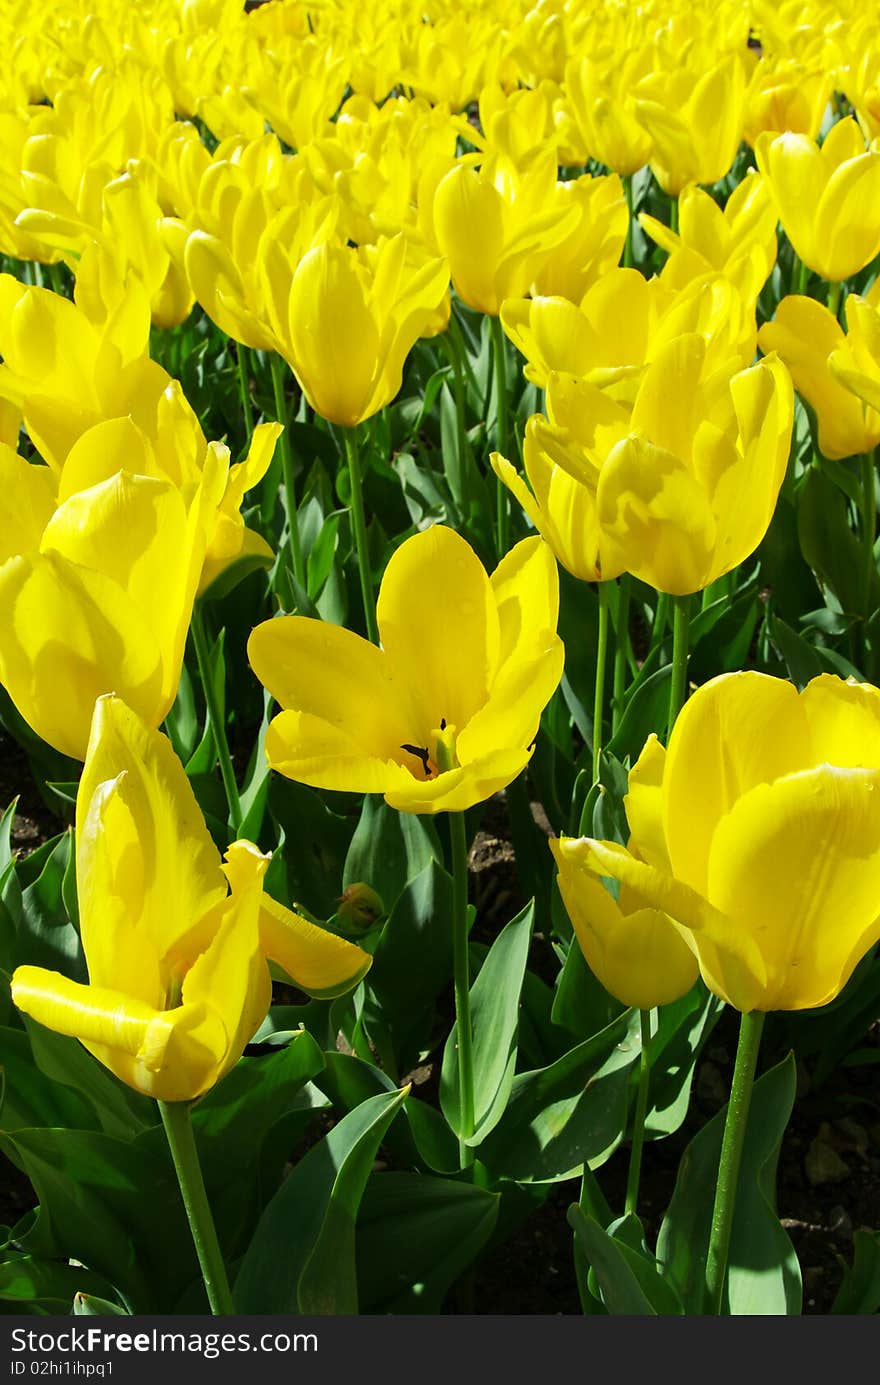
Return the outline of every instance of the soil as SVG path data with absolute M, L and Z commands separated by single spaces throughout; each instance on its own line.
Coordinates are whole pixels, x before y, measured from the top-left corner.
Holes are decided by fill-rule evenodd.
M 804 1314 L 816 1315 L 829 1313 L 846 1267 L 851 1261 L 853 1230 L 880 1228 L 880 1106 L 875 1065 L 840 1068 L 816 1091 L 811 1090 L 806 1072 L 801 1071 L 798 1098 L 782 1146 L 777 1182 L 778 1211 L 795 1247 L 804 1276 Z M 481 1259 L 475 1272 L 474 1311 L 483 1314 L 576 1314 L 580 1312 L 572 1264 L 572 1234 L 566 1219 L 567 1209 L 578 1193 L 575 1181 L 554 1185 L 546 1199 L 505 1242 Z M 681 1156 L 691 1136 L 727 1099 L 736 1045 L 737 1015 L 724 1012 L 696 1069 L 690 1112 L 679 1132 L 645 1147 L 639 1208 L 649 1245 L 653 1245 L 673 1189 Z M 501 797 L 489 804 L 469 854 L 471 902 L 479 909 L 474 935 L 488 942 L 524 903 Z M 33 786 L 25 755 L 0 731 L 0 809 L 20 795 L 12 836 L 12 848 L 26 853 L 63 827 Z M 14 1225 L 35 1202 L 29 1181 L 0 1154 L 0 1224 Z M 623 1147 L 596 1174 L 611 1207 L 623 1206 L 628 1167 L 628 1148 Z M 428 1094 L 434 1075 L 430 1065 L 419 1070 L 420 1096 Z M 861 1046 L 880 1045 L 880 1018 Z M 538 824 L 546 829 L 538 804 L 532 807 Z M 782 1055 L 764 1054 L 767 1065 Z M 452 1297 L 446 1311 L 457 1311 Z

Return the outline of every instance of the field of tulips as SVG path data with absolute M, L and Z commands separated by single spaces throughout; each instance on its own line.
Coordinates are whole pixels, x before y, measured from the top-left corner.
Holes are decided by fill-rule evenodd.
M 880 591 L 876 465 L 880 434 L 880 19 L 854 0 L 264 0 L 7 0 L 0 11 L 0 1160 L 0 1308 L 6 1315 L 582 1313 L 588 1315 L 875 1313 L 880 1309 Z M 808 1234 L 831 1210 L 845 1229 L 819 1263 Z

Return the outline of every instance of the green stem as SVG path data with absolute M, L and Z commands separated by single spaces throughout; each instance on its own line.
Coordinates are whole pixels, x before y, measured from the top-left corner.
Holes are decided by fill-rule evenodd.
M 249 448 L 254 429 L 254 419 L 251 398 L 247 349 L 240 341 L 236 346 L 239 388 L 242 411 L 245 423 L 246 435 L 246 452 Z
M 465 488 L 464 478 L 470 463 L 470 447 L 467 429 L 466 406 L 466 386 L 462 356 L 463 346 L 460 331 L 453 331 L 452 326 L 454 320 L 454 311 L 450 316 L 450 326 L 442 339 L 453 370 L 453 394 L 456 412 L 456 431 L 458 455 L 458 469 L 460 493 L 453 498 L 460 502 Z
M 679 231 L 679 201 L 677 196 L 670 196 L 670 228 L 676 235 Z
M 654 612 L 649 647 L 652 652 L 663 641 L 668 621 L 668 611 L 671 598 L 664 592 L 657 592 L 657 602 Z
M 193 608 L 191 630 L 198 667 L 204 693 L 229 811 L 229 822 L 236 837 L 242 822 L 242 809 L 234 770 L 227 740 L 225 722 L 211 674 L 208 639 L 201 607 L 196 603 Z
M 468 878 L 466 829 L 463 812 L 449 813 L 453 872 L 453 962 L 460 1104 L 460 1135 L 459 1140 L 460 1168 L 465 1169 L 474 1163 L 474 1151 L 465 1141 L 474 1134 L 475 1116 L 473 1042 L 470 1009 L 470 981 L 468 951 Z
M 631 592 L 631 578 L 629 573 L 623 573 L 619 579 L 618 590 L 618 610 L 615 634 L 616 638 L 615 643 L 612 710 L 612 735 L 617 729 L 623 714 L 624 697 L 630 658 L 629 616 Z
M 505 336 L 499 316 L 489 316 L 492 338 L 496 394 L 496 450 L 509 461 L 510 440 L 506 348 Z M 496 477 L 496 509 L 497 547 L 499 559 L 506 554 L 509 543 L 509 520 L 508 491 L 501 479 Z
M 632 175 L 626 175 L 621 178 L 628 211 L 627 230 L 623 250 L 623 267 L 632 267 L 633 263 L 633 218 L 634 220 Z
M 828 291 L 827 306 L 828 310 L 836 320 L 839 317 L 842 291 L 842 283 L 839 281 L 829 283 Z
M 810 270 L 808 265 L 797 257 L 793 251 L 794 257 L 793 288 L 793 292 L 798 295 L 805 295 L 809 281 L 810 275 Z
M 875 476 L 875 450 L 863 456 L 861 460 L 862 488 L 863 558 L 864 564 L 863 587 L 863 605 L 865 621 L 865 628 L 872 614 L 871 607 L 871 595 L 872 583 L 875 570 L 874 548 L 877 529 L 877 514 Z M 863 632 L 865 663 L 867 663 L 868 645 L 867 628 Z
M 649 1090 L 650 1068 L 651 1010 L 640 1010 L 641 1048 L 638 1089 L 633 1122 L 633 1130 L 625 1204 L 625 1213 L 635 1213 L 637 1206 Z
M 603 738 L 602 732 L 603 724 L 604 692 L 609 626 L 609 604 L 607 583 L 601 581 L 598 585 L 599 619 L 596 655 L 596 675 L 593 714 L 593 752 L 592 761 L 593 783 L 598 781 Z
M 356 427 L 347 427 L 344 431 L 345 446 L 351 490 L 350 511 L 354 533 L 362 599 L 368 639 L 375 644 L 379 644 L 375 599 L 371 571 L 364 505 L 359 446 Z
M 721 1313 L 739 1172 L 764 1017 L 764 1012 L 742 1013 L 735 1066 L 723 1136 L 707 1257 L 706 1280 L 706 1311 L 717 1316 Z
M 203 1278 L 211 1312 L 214 1316 L 235 1314 L 235 1310 L 221 1251 L 203 1180 L 189 1112 L 189 1102 L 169 1103 L 158 1101 L 159 1108 Z
M 288 535 L 294 576 L 300 587 L 306 590 L 307 580 L 298 525 L 294 478 L 293 457 L 289 434 L 287 405 L 285 399 L 285 362 L 276 352 L 269 354 L 276 416 L 276 421 L 285 426 L 280 438 L 281 457 Z
M 672 731 L 675 721 L 686 699 L 687 691 L 687 670 L 689 651 L 689 632 L 691 595 L 673 597 L 673 645 L 668 724 L 668 732 Z

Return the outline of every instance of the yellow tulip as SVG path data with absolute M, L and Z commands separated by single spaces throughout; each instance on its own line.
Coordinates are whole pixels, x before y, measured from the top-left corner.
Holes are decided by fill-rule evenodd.
M 678 716 L 666 751 L 652 736 L 631 773 L 626 809 L 632 835 L 629 846 L 587 838 L 559 840 L 555 855 L 576 870 L 619 881 L 644 908 L 667 913 L 696 957 L 705 983 L 717 995 L 741 1011 L 814 1008 L 830 1002 L 844 986 L 859 960 L 880 936 L 880 748 L 880 692 L 872 686 L 821 674 L 799 694 L 791 684 L 757 672 L 725 674 L 698 689 Z
M 817 138 L 833 89 L 833 78 L 817 56 L 816 66 L 807 67 L 795 58 L 773 62 L 761 61 L 755 68 L 747 91 L 743 136 L 753 148 L 758 137 L 765 132 L 781 133 L 786 131 L 804 135 L 813 140 Z
M 535 414 L 526 425 L 524 460 L 531 493 L 508 460 L 493 453 L 492 464 L 566 568 L 585 580 L 608 579 L 627 571 L 660 590 L 677 596 L 700 590 L 752 554 L 767 530 L 786 469 L 793 419 L 793 393 L 790 376 L 780 362 L 769 358 L 746 370 L 707 368 L 708 352 L 704 338 L 691 333 L 667 343 L 644 372 L 632 408 L 587 380 L 551 374 L 547 390 L 548 418 Z
M 538 537 L 523 540 L 509 552 L 489 578 L 470 546 L 451 529 L 437 525 L 406 540 L 389 560 L 378 597 L 377 616 L 381 649 L 342 627 L 303 617 L 285 616 L 258 625 L 249 639 L 248 656 L 256 675 L 284 710 L 270 723 L 265 748 L 271 766 L 288 777 L 316 787 L 383 794 L 390 806 L 412 814 L 462 810 L 485 799 L 512 781 L 528 762 L 541 713 L 561 678 L 564 651 L 557 635 L 558 575 L 551 552 Z
M 575 201 L 561 212 L 556 200 L 556 149 L 549 143 L 521 170 L 503 158 L 490 156 L 479 169 L 460 163 L 447 173 L 436 188 L 433 212 L 435 236 L 441 252 L 448 257 L 453 286 L 464 304 L 496 317 L 505 298 L 526 294 L 555 248 L 576 230 L 581 218 Z
M 662 188 L 672 196 L 677 196 L 688 183 L 714 183 L 726 175 L 735 157 L 742 135 L 747 78 L 744 65 L 738 54 L 731 54 L 708 68 L 689 70 L 682 66 L 670 71 L 658 71 L 642 79 L 636 90 L 635 108 L 637 117 L 648 132 L 653 143 L 651 166 Z
M 635 85 L 647 72 L 648 50 L 621 52 L 614 62 L 601 64 L 588 57 L 570 57 L 565 70 L 565 94 L 563 111 L 570 114 L 570 122 L 564 125 L 570 143 L 578 149 L 583 158 L 592 157 L 621 176 L 630 176 L 648 162 L 652 148 L 651 136 L 637 117 L 633 92 Z
M 43 739 L 73 758 L 84 758 L 95 699 L 115 689 L 152 727 L 162 722 L 176 696 L 188 627 L 206 550 L 226 484 L 229 451 L 215 443 L 208 450 L 200 481 L 188 499 L 170 480 L 121 470 L 56 502 L 56 482 L 48 468 L 21 459 L 8 448 L 0 449 L 0 466 L 4 475 L 0 496 L 5 542 L 0 552 L 0 598 L 5 614 L 0 630 L 0 681 L 24 718 Z M 84 472 L 95 451 L 95 473 L 103 467 L 106 426 L 97 426 L 77 444 Z M 26 525 L 16 525 L 24 508 L 31 517 Z M 135 425 L 128 420 L 129 437 L 137 436 Z
M 698 963 L 671 920 L 662 910 L 646 906 L 635 892 L 622 886 L 617 901 L 577 856 L 561 849 L 568 844 L 564 838 L 549 841 L 558 869 L 557 883 L 579 947 L 590 969 L 606 989 L 626 1005 L 646 1010 L 676 1000 L 691 988 L 699 975 Z
M 575 302 L 582 299 L 592 284 L 603 278 L 619 263 L 629 223 L 629 211 L 619 177 L 615 174 L 607 177 L 584 177 L 556 183 L 554 201 L 562 220 L 572 205 L 577 209 L 578 219 L 567 237 L 556 246 L 551 256 L 536 273 L 533 290 L 540 295 L 563 297 Z
M 870 419 L 880 431 L 880 281 L 876 281 L 870 292 L 864 297 L 853 295 L 846 297 L 845 312 L 847 328 L 845 342 L 833 349 L 829 357 L 829 365 L 833 375 L 861 402 L 866 421 Z M 880 441 L 879 435 L 872 446 Z
M 438 330 L 437 314 L 447 297 L 448 271 L 444 260 L 419 254 L 415 258 L 404 234 L 359 251 L 340 244 L 323 243 L 306 254 L 297 266 L 290 287 L 287 335 L 280 348 L 297 377 L 312 407 L 330 422 L 352 426 L 376 413 L 394 398 L 400 388 L 405 358 L 419 336 Z
M 858 394 L 852 381 L 870 381 L 870 330 L 860 338 L 858 329 L 863 317 L 856 305 L 863 304 L 869 323 L 879 315 L 864 300 L 848 298 L 846 308 L 850 332 L 848 337 L 831 311 L 811 298 L 795 295 L 784 298 L 777 308 L 774 320 L 763 325 L 757 337 L 762 351 L 776 353 L 787 365 L 796 387 L 817 417 L 819 448 L 825 457 L 835 459 L 866 453 L 880 442 L 880 392 L 874 394 L 873 408 L 869 388 Z M 874 367 L 880 377 L 880 364 Z
M 682 335 L 695 332 L 704 337 L 712 364 L 719 366 L 734 360 L 744 367 L 753 361 L 755 350 L 755 314 L 729 280 L 720 274 L 704 275 L 676 291 L 659 278 L 647 280 L 637 270 L 620 268 L 608 271 L 586 292 L 579 306 L 564 298 L 536 296 L 528 299 L 509 299 L 502 305 L 501 322 L 506 333 L 526 360 L 524 375 L 541 388 L 546 388 L 549 375 L 556 372 L 580 376 L 611 391 L 615 397 L 632 402 L 644 369 L 669 342 Z
M 162 1101 L 190 1101 L 204 1094 L 235 1064 L 266 1012 L 272 993 L 267 957 L 278 963 L 298 985 L 314 994 L 337 995 L 357 983 L 372 961 L 360 948 L 299 918 L 263 894 L 262 879 L 269 860 L 247 841 L 232 843 L 223 866 L 183 769 L 165 736 L 147 728 L 120 699 L 107 695 L 97 701 L 76 808 L 76 873 L 81 936 L 89 974 L 87 986 L 37 966 L 18 967 L 12 978 L 12 998 L 19 1009 L 50 1029 L 76 1038 L 124 1083 Z
M 758 137 L 755 146 L 756 161 L 771 190 L 781 223 L 799 258 L 813 271 L 830 282 L 840 282 L 861 270 L 880 250 L 880 149 L 867 148 L 857 121 L 849 117 L 834 124 L 821 147 L 804 135 L 785 133 L 774 136 L 770 131 Z
M 751 171 L 736 188 L 722 211 L 710 194 L 695 186 L 684 188 L 679 199 L 679 229 L 677 233 L 655 218 L 641 212 L 638 219 L 649 236 L 670 255 L 662 271 L 663 282 L 673 289 L 681 289 L 693 280 L 714 272 L 723 273 L 736 287 L 744 300 L 753 304 L 773 269 L 777 257 L 776 212 L 767 185 L 761 175 Z

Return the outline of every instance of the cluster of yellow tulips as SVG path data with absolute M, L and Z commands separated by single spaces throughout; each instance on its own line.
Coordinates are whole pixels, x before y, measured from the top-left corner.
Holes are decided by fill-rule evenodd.
M 160 729 L 176 700 L 191 626 L 204 676 L 201 602 L 224 577 L 279 563 L 295 582 L 247 642 L 251 669 L 280 709 L 265 730 L 265 758 L 278 774 L 322 790 L 379 795 L 403 814 L 449 814 L 458 892 L 455 943 L 462 1167 L 473 1161 L 474 1121 L 463 812 L 509 786 L 527 766 L 563 672 L 558 564 L 599 593 L 592 775 L 601 776 L 606 655 L 612 618 L 617 635 L 614 728 L 634 669 L 629 618 L 634 582 L 650 588 L 674 626 L 666 748 L 653 733 L 628 773 L 628 844 L 560 832 L 550 841 L 563 902 L 588 966 L 613 995 L 644 1013 L 679 998 L 698 981 L 747 1017 L 827 1004 L 880 936 L 880 691 L 825 671 L 801 689 L 764 673 L 728 671 L 686 696 L 692 597 L 732 596 L 732 575 L 765 540 L 790 464 L 796 410 L 810 409 L 821 459 L 863 458 L 855 499 L 868 621 L 875 575 L 876 483 L 872 453 L 880 438 L 880 181 L 880 23 L 854 0 L 688 5 L 681 0 L 387 3 L 277 0 L 246 9 L 240 0 L 11 0 L 0 17 L 0 253 L 19 265 L 0 280 L 0 684 L 35 734 L 84 766 L 76 800 L 76 874 L 88 986 L 37 966 L 18 967 L 11 988 L 18 1009 L 84 1045 L 129 1085 L 172 1105 L 199 1098 L 235 1064 L 270 1006 L 270 962 L 312 997 L 344 994 L 367 975 L 370 953 L 276 901 L 262 886 L 269 857 L 243 837 L 235 774 L 208 676 L 205 689 L 235 837 L 221 861 L 183 767 Z M 393 549 L 376 599 L 364 504 L 361 427 L 395 400 L 418 340 L 444 344 L 455 384 L 460 446 L 472 450 L 464 393 L 482 346 L 496 414 L 483 472 L 494 479 L 494 570 L 449 523 L 422 527 Z M 302 613 L 306 582 L 284 366 L 345 454 L 365 634 Z M 157 335 L 177 330 L 196 309 L 234 343 L 247 445 L 234 463 L 227 440 L 209 440 L 180 383 L 155 359 Z M 716 1204 L 707 1293 L 720 1302 L 733 1204 L 727 1193 Z M 283 541 L 242 506 L 267 484 L 284 491 Z M 518 433 L 514 422 L 511 344 L 536 402 Z M 256 426 L 255 362 L 269 363 L 275 408 Z M 743 1066 L 754 1063 L 758 1030 L 743 1029 Z

